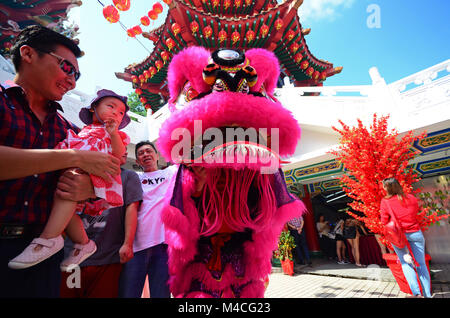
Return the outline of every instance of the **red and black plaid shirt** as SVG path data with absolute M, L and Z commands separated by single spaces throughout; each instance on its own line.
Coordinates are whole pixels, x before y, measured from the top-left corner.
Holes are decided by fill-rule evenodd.
M 78 128 L 63 118 L 56 110 L 63 110 L 58 102 L 48 102 L 49 112 L 42 125 L 30 108 L 24 92 L 21 87 L 17 86 L 6 88 L 0 86 L 0 145 L 24 149 L 52 149 L 65 138 L 68 128 L 78 132 Z M 53 201 L 53 197 L 60 171 L 46 173 L 38 174 L 18 179 L 0 181 L 0 223 L 45 224 L 50 213 Z

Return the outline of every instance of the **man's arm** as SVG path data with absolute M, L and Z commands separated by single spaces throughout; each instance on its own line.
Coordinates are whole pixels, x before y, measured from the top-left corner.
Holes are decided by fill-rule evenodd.
M 133 244 L 136 231 L 137 223 L 137 217 L 138 209 L 141 201 L 137 201 L 128 205 L 126 209 L 125 222 L 125 238 L 122 246 L 119 251 L 120 259 L 120 263 L 125 263 L 133 258 Z
M 78 167 L 87 172 L 98 176 L 106 180 L 110 178 L 108 174 L 115 175 L 120 173 L 120 161 L 113 156 L 99 152 L 70 149 L 21 149 L 5 146 L 0 146 L 0 180 L 7 180 L 21 178 L 32 175 L 74 167 Z

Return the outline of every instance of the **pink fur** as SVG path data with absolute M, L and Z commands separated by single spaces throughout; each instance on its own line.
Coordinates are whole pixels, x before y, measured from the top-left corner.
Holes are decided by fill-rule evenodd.
M 188 130 L 192 138 L 194 138 L 194 120 L 201 120 L 203 131 L 211 127 L 219 127 L 234 124 L 247 128 L 251 127 L 257 130 L 261 128 L 266 128 L 269 134 L 272 128 L 279 128 L 279 156 L 286 156 L 295 153 L 297 142 L 300 137 L 300 128 L 297 122 L 293 117 L 290 111 L 286 110 L 280 103 L 276 103 L 262 97 L 257 97 L 240 93 L 226 92 L 220 93 L 213 93 L 206 96 L 199 100 L 195 100 L 190 103 L 184 108 L 173 113 L 163 124 L 159 132 L 158 147 L 161 153 L 167 161 L 175 161 L 171 153 L 172 148 L 181 141 L 172 137 L 172 132 L 178 128 L 184 128 Z

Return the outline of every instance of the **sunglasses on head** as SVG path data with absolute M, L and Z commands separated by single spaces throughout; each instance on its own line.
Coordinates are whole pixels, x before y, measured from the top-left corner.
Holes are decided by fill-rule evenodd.
M 64 72 L 69 76 L 74 76 L 75 81 L 77 81 L 81 75 L 80 72 L 78 72 L 73 64 L 64 58 L 52 52 L 48 52 L 37 49 L 35 49 L 43 53 L 49 54 L 50 55 L 58 59 L 60 69 Z

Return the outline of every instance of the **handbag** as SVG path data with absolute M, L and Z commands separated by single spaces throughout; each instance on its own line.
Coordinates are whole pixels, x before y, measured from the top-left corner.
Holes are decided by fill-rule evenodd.
M 390 220 L 384 227 L 384 235 L 389 242 L 397 247 L 401 249 L 405 247 L 407 243 L 407 239 L 405 233 L 402 228 L 390 206 L 387 204 L 389 215 L 390 213 Z

